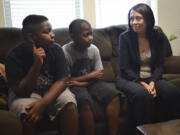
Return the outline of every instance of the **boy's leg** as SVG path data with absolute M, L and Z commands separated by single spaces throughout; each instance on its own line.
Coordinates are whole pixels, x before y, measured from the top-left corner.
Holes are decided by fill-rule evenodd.
M 78 106 L 80 117 L 79 115 L 80 120 L 80 124 L 82 128 L 83 135 L 94 135 L 94 115 L 91 107 L 92 103 L 92 100 L 87 90 L 87 88 L 83 87 L 72 87 L 71 90 L 76 96 L 77 102 L 78 102 Z
M 59 114 L 60 118 L 59 116 L 60 123 L 60 127 L 62 135 L 78 135 L 78 115 L 77 106 L 73 103 L 68 103 L 60 112 Z
M 101 104 L 105 107 L 107 122 L 109 133 L 111 135 L 117 135 L 118 133 L 118 125 L 120 109 L 120 98 L 119 100 L 120 95 L 119 91 L 114 88 L 103 81 L 100 80 L 94 83 L 89 87 L 89 91 L 94 98 Z
M 36 132 L 35 125 L 36 124 L 25 122 L 24 119 L 26 116 L 26 112 L 27 114 L 25 107 L 30 104 L 37 101 L 41 98 L 39 95 L 35 94 L 31 94 L 31 95 L 36 97 L 34 98 L 18 98 L 13 101 L 9 106 L 11 112 L 13 112 L 19 116 L 21 120 L 23 128 L 23 135 L 35 135 Z
M 83 130 L 83 134 L 86 135 L 94 135 L 94 115 L 90 106 L 88 102 L 86 101 L 81 107 L 79 111 L 80 115 L 80 123 Z
M 23 128 L 23 135 L 35 135 L 36 134 L 36 130 L 35 126 L 37 126 L 33 123 L 31 123 L 31 124 L 23 121 L 22 119 L 21 121 Z
M 120 103 L 119 96 L 116 96 L 116 98 L 115 96 L 107 106 L 106 109 L 106 115 L 108 122 L 109 131 L 109 135 L 117 135 L 118 133 L 118 127 L 119 123 L 118 125 L 120 110 Z
M 60 95 L 56 100 L 56 102 L 53 102 L 48 108 L 48 110 L 51 116 L 55 116 L 51 119 L 55 118 L 59 121 L 60 125 L 60 128 L 62 135 L 78 135 L 78 113 L 76 100 L 74 94 L 67 88 L 64 92 L 60 94 Z

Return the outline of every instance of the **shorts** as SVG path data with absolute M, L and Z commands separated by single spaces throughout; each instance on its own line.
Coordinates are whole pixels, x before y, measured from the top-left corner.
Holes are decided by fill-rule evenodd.
M 63 109 L 68 103 L 73 103 L 77 105 L 76 100 L 74 94 L 68 89 L 70 88 L 66 88 L 51 104 L 49 104 L 45 111 L 46 115 L 48 115 L 50 119 L 51 120 L 53 121 L 59 113 L 59 111 Z M 41 98 L 42 100 L 42 96 L 36 93 L 32 93 L 30 96 L 30 98 L 15 98 L 9 102 L 9 109 L 12 113 L 13 112 L 19 116 L 26 115 L 27 112 L 25 108 L 28 105 L 32 103 L 40 100 Z M 13 95 L 14 93 L 13 94 L 12 90 L 10 94 Z
M 98 81 L 94 82 L 88 86 L 84 87 L 80 87 L 76 86 L 70 87 L 71 92 L 73 92 L 75 94 L 78 106 L 78 108 L 81 108 L 82 104 L 86 101 L 88 101 L 93 110 L 94 107 L 93 106 L 94 103 L 92 102 L 96 101 L 96 102 L 104 107 L 106 107 L 111 101 L 115 96 L 119 96 L 120 98 L 120 92 L 115 88 L 111 86 L 105 82 L 101 80 L 96 80 Z

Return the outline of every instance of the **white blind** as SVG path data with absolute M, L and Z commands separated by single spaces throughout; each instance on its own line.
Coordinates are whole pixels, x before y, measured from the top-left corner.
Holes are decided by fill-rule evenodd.
M 95 0 L 96 4 L 96 27 L 104 27 L 112 25 L 121 24 L 127 24 L 128 22 L 128 12 L 135 4 L 140 3 L 145 3 L 149 5 L 152 9 L 154 13 L 155 17 L 156 20 L 157 16 L 157 9 L 156 11 L 157 4 L 157 0 Z
M 82 18 L 82 11 L 81 0 L 4 0 L 5 13 L 6 19 L 6 25 L 8 26 L 19 27 L 21 28 L 22 26 L 22 22 L 25 17 L 30 14 L 36 14 L 45 15 L 49 20 L 53 27 L 54 28 L 64 27 L 68 27 L 69 24 L 73 19 L 78 18 Z

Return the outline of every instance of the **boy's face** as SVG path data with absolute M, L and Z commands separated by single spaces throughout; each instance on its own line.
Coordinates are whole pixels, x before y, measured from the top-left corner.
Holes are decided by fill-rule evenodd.
M 92 28 L 86 23 L 82 23 L 78 26 L 80 26 L 78 33 L 79 34 L 73 34 L 73 39 L 76 45 L 78 45 L 81 49 L 85 49 L 89 47 L 91 44 L 93 39 L 93 35 Z
M 42 23 L 35 26 L 35 29 L 34 33 L 33 38 L 34 41 L 37 46 L 37 47 L 48 48 L 49 48 L 52 43 L 54 42 L 54 38 L 55 34 L 52 32 L 52 28 L 49 22 L 47 21 L 46 21 L 42 22 Z

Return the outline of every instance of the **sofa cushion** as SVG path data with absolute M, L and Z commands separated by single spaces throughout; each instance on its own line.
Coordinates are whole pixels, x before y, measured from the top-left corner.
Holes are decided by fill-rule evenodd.
M 100 52 L 100 53 L 102 60 L 110 60 L 110 59 L 112 55 L 112 47 L 110 38 L 107 32 L 104 31 L 104 29 L 94 29 L 93 36 L 94 36 L 93 43 L 94 44 L 99 48 Z
M 176 86 L 177 86 L 180 91 L 180 78 L 176 78 L 169 81 L 170 82 Z
M 21 135 L 22 133 L 22 125 L 19 118 L 14 114 L 10 112 L 2 110 L 0 110 L 0 134 L 3 135 Z
M 5 68 L 4 64 L 0 64 L 0 109 L 7 109 L 7 100 L 8 88 L 6 76 L 5 72 Z
M 115 75 L 113 70 L 112 65 L 110 61 L 101 61 L 103 62 L 104 72 L 103 70 L 104 76 L 104 80 L 108 82 L 114 82 L 115 80 Z
M 118 39 L 120 34 L 121 33 L 127 29 L 127 25 L 114 25 L 116 26 L 111 26 L 107 28 L 106 29 L 106 30 L 108 33 L 111 39 L 112 47 L 112 55 L 116 57 L 118 56 L 118 41 L 119 43 Z
M 164 74 L 163 73 L 163 78 L 164 78 L 175 85 L 180 89 L 180 82 L 179 84 L 180 80 L 180 74 L 172 74 L 174 73 L 170 74 L 171 73 L 167 74 L 168 73 Z
M 165 73 L 169 73 L 174 74 L 180 73 L 180 64 L 177 64 L 178 61 L 180 61 L 180 57 L 178 56 L 169 56 L 166 58 L 165 69 Z
M 115 75 L 116 78 L 117 76 L 120 71 L 118 60 L 118 57 L 112 57 L 111 60 L 112 67 Z
M 178 79 L 179 78 L 180 80 L 180 74 L 168 73 L 164 74 L 163 73 L 163 78 L 167 79 L 169 81 L 176 79 Z
M 67 28 L 57 28 L 53 30 L 53 31 L 55 35 L 55 41 L 61 45 L 63 45 L 69 42 L 70 40 L 71 42 L 71 36 L 70 38 L 69 32 Z
M 1 40 L 0 45 L 1 45 L 0 50 L 1 54 L 0 52 L 0 61 L 4 63 L 5 56 L 6 56 L 10 49 L 15 47 L 17 45 L 23 41 L 23 37 L 21 31 L 21 29 L 19 28 L 1 28 L 0 33 L 0 42 Z

